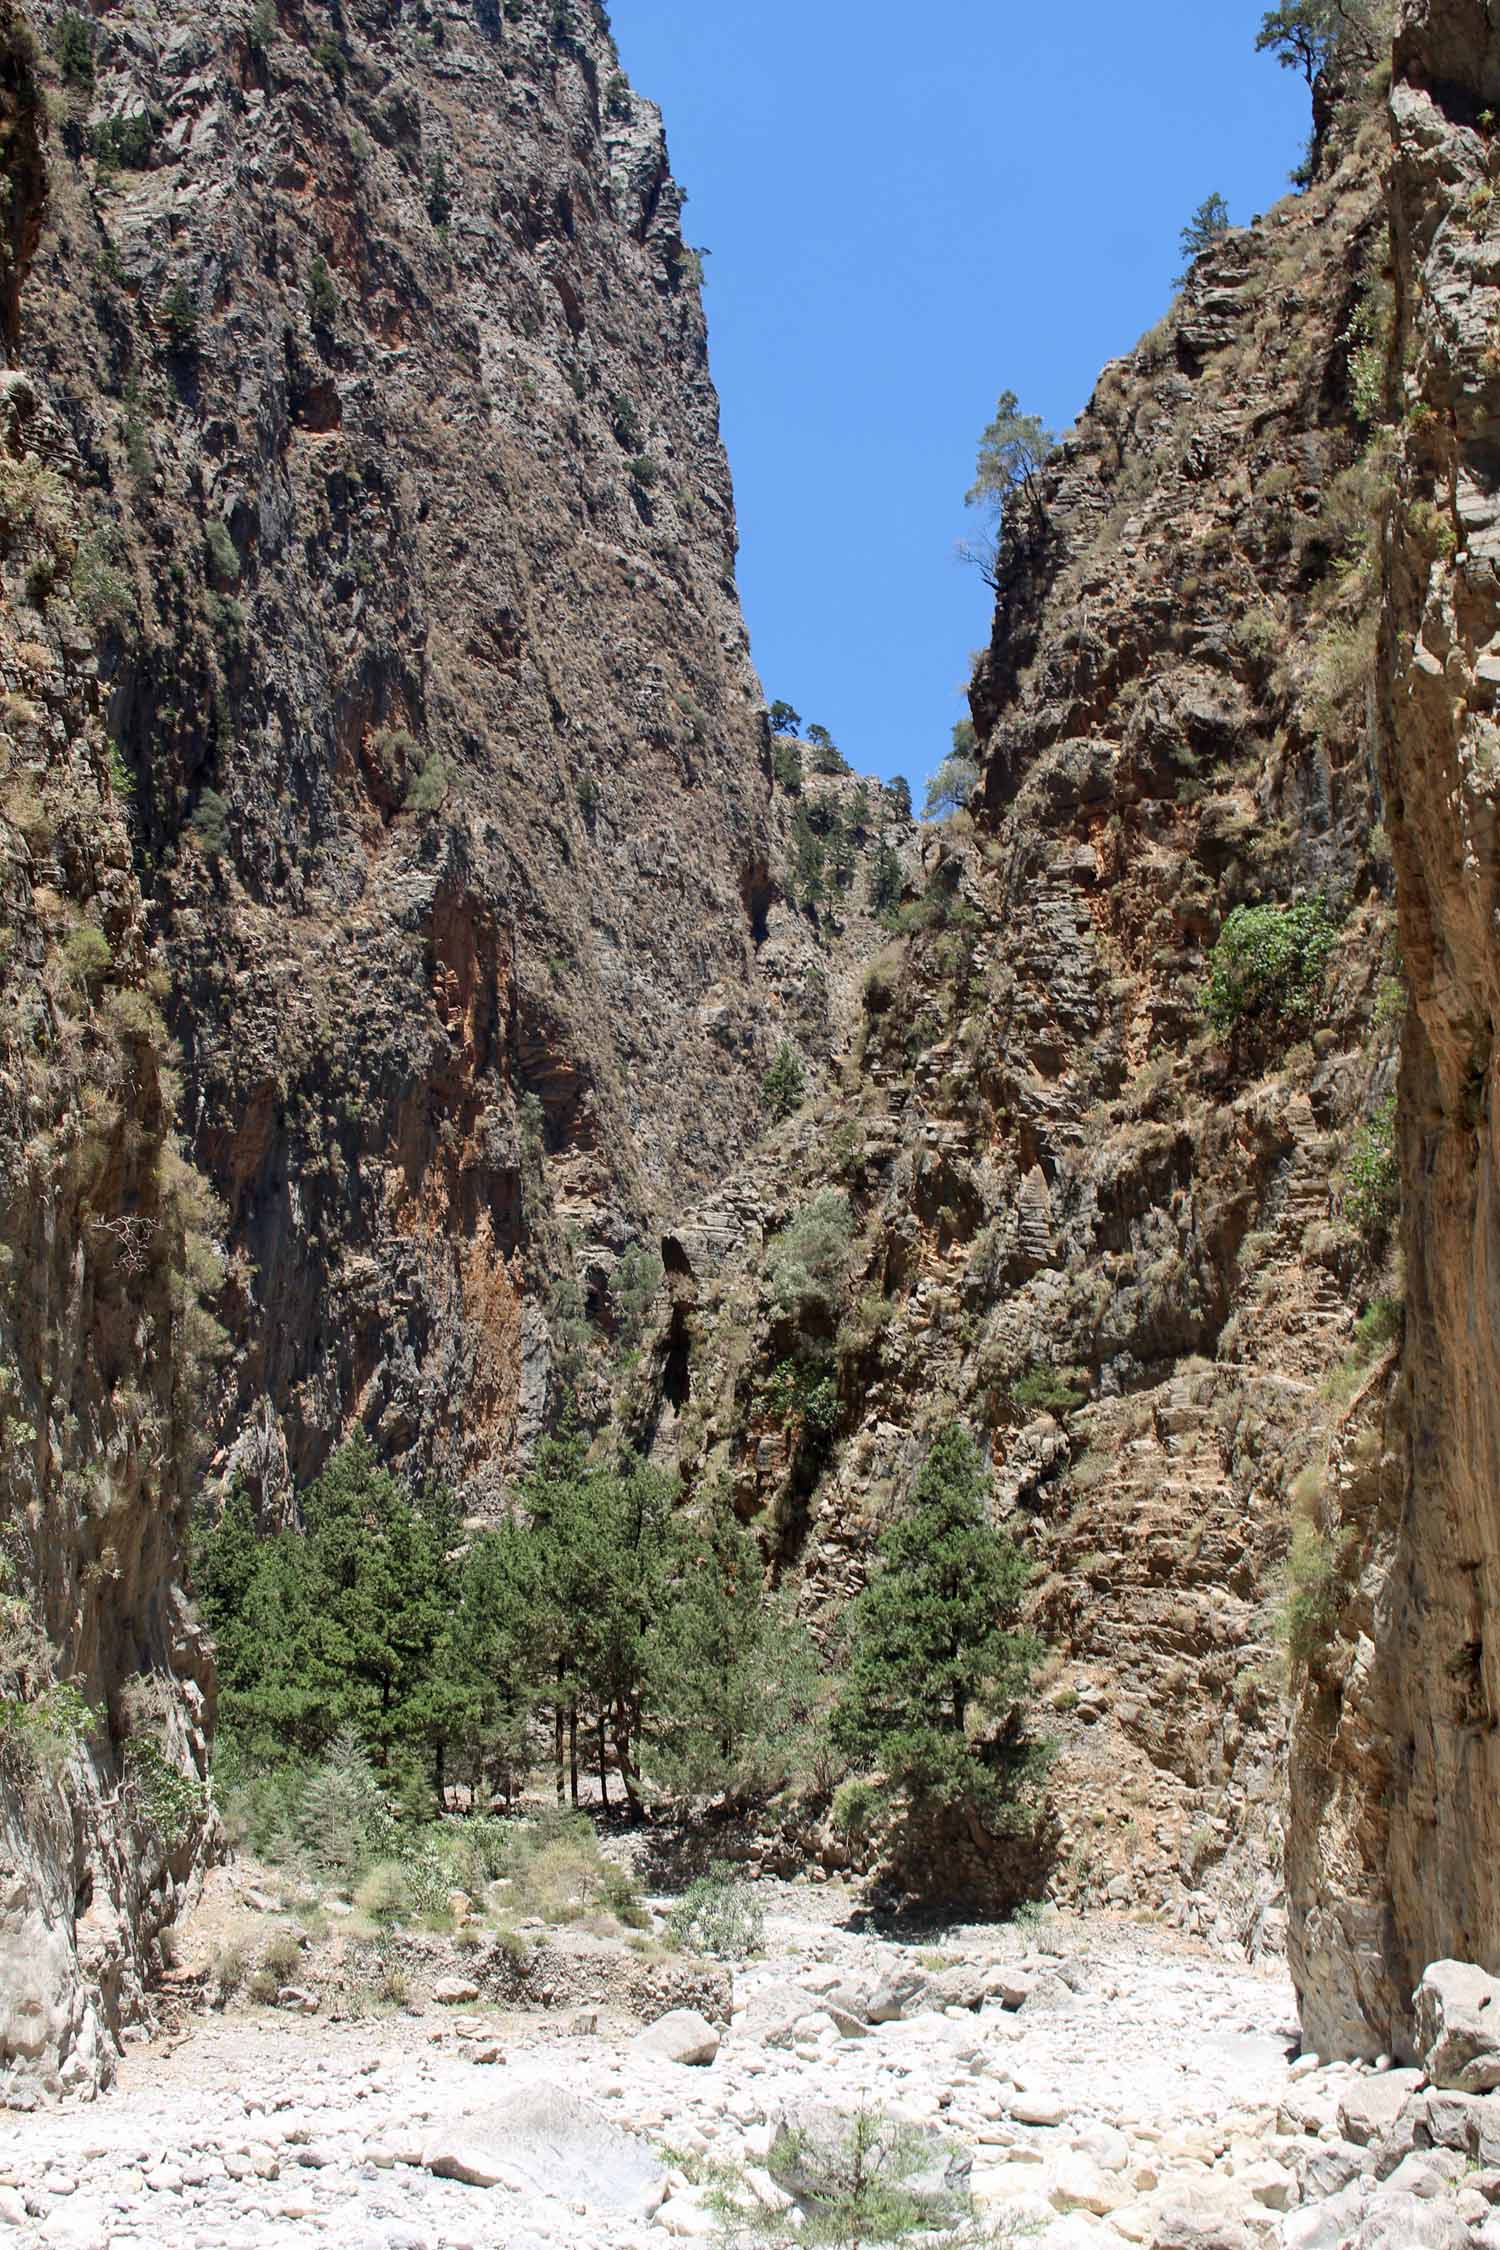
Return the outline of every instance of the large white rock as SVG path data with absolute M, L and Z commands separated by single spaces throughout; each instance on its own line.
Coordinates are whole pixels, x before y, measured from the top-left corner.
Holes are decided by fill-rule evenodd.
M 1383 2193 L 1377 2198 L 1353 2240 L 1352 2250 L 1470 2250 L 1471 2235 L 1450 2204 L 1399 2193 Z
M 1480 2093 L 1500 2086 L 1500 1981 L 1471 1964 L 1446 1959 L 1428 1966 L 1413 1999 L 1415 2036 L 1429 2077 L 1437 2087 Z
M 1411 2102 L 1423 2075 L 1410 2068 L 1359 2077 L 1342 2093 L 1338 2105 L 1338 2122 L 1343 2138 L 1359 2146 L 1375 2145 L 1380 2151 L 1398 2157 L 1415 2145 L 1416 2105 Z
M 667 2185 L 664 2170 L 644 2141 L 618 2128 L 590 2102 L 553 2085 L 541 2083 L 514 2091 L 450 2121 L 423 2146 L 422 2161 L 429 2171 L 471 2182 L 528 2191 L 638 2218 L 650 2218 L 661 2202 Z
M 720 2034 L 717 2028 L 697 2011 L 680 2007 L 669 2012 L 636 2036 L 632 2043 L 634 2052 L 684 2066 L 707 2066 L 713 2062 L 720 2046 Z

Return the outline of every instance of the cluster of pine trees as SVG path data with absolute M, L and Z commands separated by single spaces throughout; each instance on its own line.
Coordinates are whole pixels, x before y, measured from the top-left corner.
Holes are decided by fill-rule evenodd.
M 1013 1542 L 988 1521 L 988 1472 L 970 1438 L 956 1424 L 938 1434 L 904 1515 L 880 1540 L 870 1586 L 846 1618 L 830 1671 L 783 1596 L 767 1592 L 758 1545 L 718 1486 L 684 1506 L 673 1482 L 635 1459 L 591 1463 L 581 1437 L 550 1440 L 520 1487 L 512 1521 L 469 1531 L 444 1492 L 417 1495 L 378 1462 L 363 1433 L 342 1447 L 303 1498 L 298 1526 L 263 1534 L 240 1491 L 195 1544 L 195 1588 L 216 1642 L 222 1727 L 243 1763 L 262 1768 L 323 1753 L 336 1737 L 356 1737 L 393 1787 L 466 1785 L 477 1800 L 512 1799 L 550 1752 L 558 1801 L 579 1799 L 581 1767 L 594 1767 L 606 1805 L 613 1774 L 636 1809 L 665 1798 L 754 1802 L 817 1772 L 826 1791 L 843 1769 L 869 1773 L 894 1812 L 966 1807 L 993 1830 L 1033 1768 L 1017 1756 L 1019 1715 L 1036 1649 L 1017 1621 L 1028 1570 Z

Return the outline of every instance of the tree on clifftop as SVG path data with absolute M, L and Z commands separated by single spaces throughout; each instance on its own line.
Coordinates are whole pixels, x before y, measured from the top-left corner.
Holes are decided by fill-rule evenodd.
M 1256 52 L 1275 51 L 1284 67 L 1301 69 L 1310 87 L 1336 61 L 1374 63 L 1382 41 L 1390 36 L 1390 10 L 1385 0 L 1287 0 L 1264 15 L 1256 43 Z
M 1198 256 L 1228 231 L 1230 226 L 1229 206 L 1223 196 L 1216 192 L 1207 197 L 1195 211 L 1179 238 L 1184 265 L 1184 276 Z

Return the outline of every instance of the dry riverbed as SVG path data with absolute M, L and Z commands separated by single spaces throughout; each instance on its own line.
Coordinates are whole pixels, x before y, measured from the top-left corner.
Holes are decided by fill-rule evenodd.
M 931 2135 L 929 2172 L 972 2197 L 964 2241 L 1034 2241 L 1049 2250 L 1248 2250 L 1260 2244 L 1322 2250 L 1499 2245 L 1500 2111 L 1490 2152 L 1484 2104 L 1447 2116 L 1411 2074 L 1322 2067 L 1298 2054 L 1292 1995 L 1283 1970 L 1219 1956 L 1177 1933 L 1120 1919 L 1048 1917 L 1033 1929 L 967 1927 L 908 1944 L 861 1929 L 852 1890 L 760 1885 L 768 1907 L 763 1953 L 734 1970 L 728 2023 L 677 2007 L 655 2032 L 643 2019 L 667 2011 L 679 1967 L 661 1960 L 661 2009 L 642 2003 L 642 1952 L 596 1944 L 538 2009 L 502 2005 L 482 1951 L 454 1975 L 451 1954 L 412 1980 L 409 2004 L 341 2022 L 315 1979 L 285 2005 L 186 2015 L 176 2034 L 130 2048 L 116 2089 L 95 2104 L 9 2117 L 0 2151 L 0 2241 L 159 2250 L 260 2250 L 312 2243 L 368 2250 L 529 2250 L 542 2245 L 658 2250 L 669 2240 L 792 2240 L 811 2223 L 789 2193 L 782 2120 L 826 2134 L 828 2109 L 922 2127 Z M 632 2009 L 620 2006 L 609 1971 L 613 1947 Z M 225 1912 L 224 1875 L 203 1914 Z

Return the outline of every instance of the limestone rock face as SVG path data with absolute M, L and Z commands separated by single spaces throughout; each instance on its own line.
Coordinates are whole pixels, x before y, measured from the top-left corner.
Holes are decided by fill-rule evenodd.
M 1494 145 L 1478 118 L 1500 86 L 1500 35 L 1476 0 L 1430 0 L 1404 10 L 1391 103 L 1394 326 L 1390 363 L 1400 409 L 1377 682 L 1378 747 L 1412 1007 L 1405 1038 L 1400 1107 L 1407 1277 L 1406 1348 L 1380 1466 L 1355 1467 L 1337 1511 L 1348 1600 L 1338 1638 L 1345 1655 L 1310 1684 L 1299 1705 L 1293 1755 L 1294 1957 L 1313 2043 L 1412 2048 L 1411 1997 L 1426 1963 L 1447 1955 L 1500 1970 L 1500 1757 L 1493 1717 L 1500 1702 L 1497 1565 L 1500 1446 L 1495 1022 L 1500 990 L 1495 692 L 1500 680 L 1500 515 L 1493 450 L 1500 381 L 1493 345 L 1500 253 L 1490 215 Z
M 733 582 L 736 532 L 697 278 L 657 111 L 626 84 L 597 0 L 418 13 L 372 0 L 251 32 L 235 13 L 142 0 L 100 30 L 88 116 L 155 120 L 148 161 L 102 174 L 73 130 L 55 148 L 46 287 L 24 293 L 21 348 L 108 494 L 101 511 L 136 609 L 101 661 L 173 992 L 195 1150 L 227 1202 L 232 1344 L 213 1418 L 222 1458 L 272 1504 L 310 1477 L 357 1417 L 389 1458 L 440 1471 L 479 1507 L 556 1403 L 558 1352 L 606 1332 L 610 1276 L 632 1243 L 656 1245 L 666 1205 L 712 1183 L 759 1126 L 759 1081 L 782 1035 L 784 1001 L 757 966 L 773 895 L 767 728 Z
M 213 1829 L 202 1784 L 214 1704 L 209 1666 L 183 1587 L 183 1542 L 204 1388 L 218 1344 L 210 1306 L 221 1281 L 212 1199 L 180 1144 L 169 1039 L 158 1007 L 166 979 L 153 949 L 96 650 L 102 509 L 77 445 L 42 376 L 14 366 L 0 378 L 0 680 L 0 1521 L 0 2102 L 32 2103 L 40 2091 L 90 2093 L 112 2075 L 121 2027 L 145 2011 L 161 1933 L 191 1890 Z M 8 206 L 3 346 L 17 353 L 19 308 L 49 238 L 57 141 L 48 132 L 35 52 L 13 7 L 0 9 L 0 159 Z

